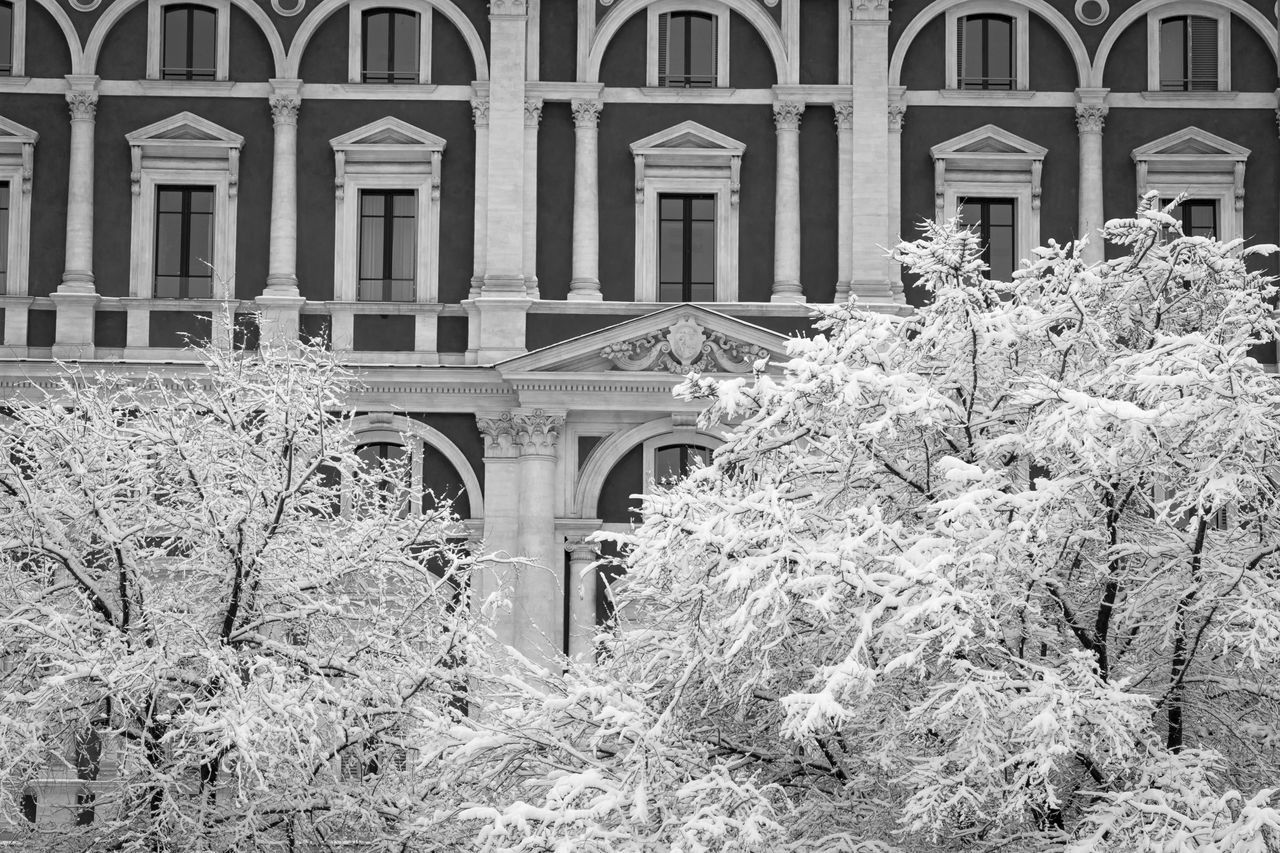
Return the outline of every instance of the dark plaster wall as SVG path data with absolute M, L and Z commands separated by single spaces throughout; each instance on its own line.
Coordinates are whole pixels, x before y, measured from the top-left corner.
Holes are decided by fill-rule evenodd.
M 837 277 L 837 135 L 834 123 L 834 110 L 828 106 L 811 105 L 806 109 L 802 121 L 800 137 L 800 165 L 801 280 L 806 302 L 833 302 Z
M 62 95 L 0 95 L 0 114 L 35 131 L 40 135 L 34 150 L 31 198 L 31 230 L 29 272 L 29 294 L 44 297 L 57 288 L 64 270 L 67 190 L 70 126 L 66 102 Z
M 643 491 L 643 448 L 638 444 L 618 461 L 605 479 L 597 505 L 597 517 L 606 523 L 629 523 L 636 520 L 635 512 L 639 507 L 639 501 L 629 496 Z
M 800 18 L 800 39 L 801 47 L 800 80 L 801 84 L 818 84 L 835 83 L 837 78 L 839 31 L 840 22 L 837 12 L 838 5 L 832 2 L 802 4 Z
M 571 81 L 575 79 L 576 71 L 575 66 L 577 38 L 577 4 L 565 2 L 547 2 L 540 5 L 540 78 L 545 81 Z
M 65 35 L 50 13 L 36 2 L 26 4 L 26 65 L 25 72 L 27 76 L 36 78 L 61 77 L 72 72 L 70 52 Z
M 147 10 L 145 2 L 129 10 L 113 27 L 104 40 L 98 63 L 98 74 L 103 79 L 121 79 L 136 80 L 145 78 L 147 47 Z M 242 10 L 232 5 L 230 25 L 229 64 L 229 78 L 236 81 L 265 81 L 277 75 L 268 42 L 260 27 Z
M 646 83 L 646 65 L 647 13 L 643 10 L 624 22 L 610 41 L 602 57 L 600 79 L 606 86 L 641 87 Z M 771 54 L 760 35 L 750 23 L 734 12 L 730 17 L 729 50 L 729 85 L 735 88 L 768 88 L 777 82 L 776 68 Z M 544 51 L 549 47 L 544 43 Z
M 541 299 L 563 299 L 567 296 L 572 270 L 572 233 L 574 174 L 574 127 L 570 104 L 547 101 L 544 105 L 539 132 L 537 187 L 538 199 L 537 272 Z
M 483 490 L 486 477 L 483 462 L 483 443 L 478 430 L 474 414 L 468 413 L 415 413 L 409 415 L 412 419 L 431 426 L 447 437 L 462 453 L 468 461 Z M 456 481 L 461 485 L 461 477 Z

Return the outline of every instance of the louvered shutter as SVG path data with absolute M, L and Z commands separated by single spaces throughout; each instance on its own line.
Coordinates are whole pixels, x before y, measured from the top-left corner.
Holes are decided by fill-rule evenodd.
M 711 23 L 711 86 L 727 85 L 727 81 L 720 81 L 718 78 L 719 67 L 718 60 L 718 33 L 719 29 L 717 19 L 713 17 Z
M 1216 91 L 1218 87 L 1218 22 L 1212 18 L 1193 16 L 1188 18 L 1189 58 L 1189 90 L 1194 91 Z
M 961 17 L 956 20 L 956 88 L 965 88 L 964 80 L 966 64 L 965 63 L 965 40 L 966 18 Z
M 657 53 L 658 75 L 658 86 L 663 87 L 668 86 L 668 39 L 669 13 L 661 13 L 658 18 L 658 38 Z

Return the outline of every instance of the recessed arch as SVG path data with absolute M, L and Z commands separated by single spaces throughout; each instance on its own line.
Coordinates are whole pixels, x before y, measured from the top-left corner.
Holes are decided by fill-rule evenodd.
M 572 511 L 576 517 L 594 518 L 602 489 L 609 474 L 621 459 L 634 448 L 653 438 L 671 436 L 674 444 L 691 437 L 709 442 L 713 447 L 723 443 L 724 437 L 722 433 L 702 430 L 676 430 L 672 418 L 667 416 L 612 434 L 596 446 L 579 474 L 573 497 Z
M 53 0 L 35 0 L 36 4 L 51 15 L 61 30 L 67 43 L 69 53 L 70 67 L 77 73 L 85 73 L 80 70 L 83 65 L 83 51 L 79 37 L 70 18 L 65 9 Z
M 438 11 L 458 29 L 467 45 L 475 67 L 475 81 L 488 80 L 488 66 L 482 39 L 470 20 L 452 0 L 401 0 L 394 5 L 405 8 L 411 8 L 423 13 Z M 349 0 L 323 0 L 302 22 L 292 40 L 285 65 L 287 70 L 282 76 L 294 79 L 299 77 L 302 57 L 310 40 L 323 22 L 335 12 L 349 5 Z
M 1077 87 L 1089 86 L 1091 67 L 1087 50 L 1075 27 L 1068 21 L 1064 15 L 1044 0 L 1006 0 L 1007 5 L 1024 7 L 1044 19 L 1065 43 L 1076 67 Z M 934 0 L 912 19 L 904 29 L 894 48 L 889 67 L 889 85 L 898 87 L 906 54 L 915 38 L 927 24 L 950 8 L 963 12 L 964 3 L 958 5 L 952 0 Z M 990 6 L 990 2 L 983 2 L 984 8 Z
M 1133 6 L 1127 9 L 1109 26 L 1100 43 L 1091 68 L 1089 87 L 1102 87 L 1106 65 L 1110 52 L 1121 35 L 1127 28 L 1151 12 L 1166 4 L 1168 0 L 1141 0 Z M 1280 61 L 1280 56 L 1277 52 L 1277 30 L 1262 13 L 1242 0 L 1201 0 L 1201 4 L 1207 9 L 1225 9 L 1246 22 L 1262 39 L 1269 47 L 1274 60 Z
M 395 442 L 399 437 L 407 436 L 419 439 L 442 454 L 454 468 L 462 479 L 470 509 L 470 519 L 481 519 L 484 515 L 483 495 L 478 480 L 470 463 L 460 449 L 440 431 L 430 426 L 401 415 L 374 413 L 355 417 L 348 423 L 358 445 L 361 440 Z
M 95 24 L 85 45 L 80 74 L 95 74 L 100 51 L 107 36 L 116 23 L 129 11 L 147 0 L 118 0 L 112 3 Z M 285 71 L 287 67 L 286 55 L 280 35 L 264 10 L 252 0 L 230 0 L 231 5 L 244 11 L 255 23 L 266 39 L 272 54 L 276 77 L 288 77 Z
M 756 0 L 690 0 L 688 5 L 690 9 L 722 8 L 727 7 L 747 20 L 763 39 L 774 61 L 776 78 L 779 84 L 790 85 L 798 82 L 791 73 L 784 39 L 778 25 Z M 606 15 L 593 38 L 584 67 L 580 72 L 580 82 L 599 82 L 600 69 L 605 51 L 613 37 L 625 22 L 638 13 L 661 0 L 620 0 L 611 12 Z

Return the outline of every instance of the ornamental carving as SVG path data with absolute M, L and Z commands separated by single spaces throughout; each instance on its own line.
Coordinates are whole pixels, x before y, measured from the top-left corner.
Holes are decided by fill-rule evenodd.
M 540 123 L 543 106 L 543 100 L 536 98 L 526 98 L 524 102 L 524 115 L 526 127 L 537 127 Z
M 306 0 L 294 0 L 294 6 L 287 8 L 278 0 L 271 0 L 271 4 L 272 8 L 276 13 L 286 17 L 296 16 L 304 10 L 306 4 Z
M 700 371 L 719 371 L 742 373 L 749 371 L 757 360 L 769 357 L 766 349 L 734 340 L 720 332 L 706 330 L 691 318 L 685 317 L 672 324 L 668 329 L 635 339 L 610 345 L 601 350 L 601 356 L 614 364 L 618 369 L 630 371 L 652 370 L 683 374 Z
M 603 105 L 599 100 L 585 99 L 574 99 L 571 105 L 575 126 L 581 128 L 595 128 L 598 124 L 598 119 Z
M 565 420 L 564 415 L 548 413 L 541 409 L 537 409 L 531 412 L 521 412 L 514 415 L 515 439 L 522 456 L 540 455 L 554 457 L 560 434 Z
M 92 91 L 73 90 L 66 93 L 66 100 L 70 109 L 71 120 L 94 120 L 96 112 L 96 105 L 98 98 L 97 93 Z
M 503 457 L 512 458 L 518 455 L 519 448 L 516 442 L 516 426 L 514 417 L 511 412 L 503 412 L 492 415 L 476 415 L 477 426 L 483 441 L 485 457 Z
M 1108 112 L 1108 107 L 1104 105 L 1077 104 L 1075 108 L 1078 133 L 1102 133 L 1105 119 Z
M 907 109 L 906 104 L 898 103 L 888 105 L 888 128 L 890 132 L 901 133 L 905 123 L 905 113 Z
M 777 130 L 798 130 L 800 121 L 806 105 L 802 102 L 788 101 L 776 102 L 773 106 L 774 117 Z
M 853 107 L 852 103 L 844 102 L 838 102 L 833 105 L 835 116 L 834 120 L 837 131 L 844 130 L 852 130 L 853 126 Z
M 474 122 L 477 127 L 488 126 L 489 120 L 489 102 L 487 98 L 473 98 L 470 102 L 472 109 Z
M 301 102 L 296 96 L 286 95 L 279 95 L 269 98 L 269 104 L 273 119 L 273 123 L 277 125 L 283 124 L 296 125 Z

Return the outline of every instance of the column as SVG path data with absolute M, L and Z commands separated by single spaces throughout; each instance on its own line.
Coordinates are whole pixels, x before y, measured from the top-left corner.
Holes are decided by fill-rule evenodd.
M 84 358 L 93 356 L 94 311 L 100 298 L 96 293 L 93 268 L 94 190 L 94 138 L 98 77 L 91 75 L 67 75 L 69 89 L 65 95 L 70 111 L 70 141 L 64 271 L 60 285 L 52 296 L 57 311 L 53 354 L 55 358 Z
M 474 584 L 474 604 L 482 608 L 490 597 L 496 595 L 514 599 L 517 573 L 513 560 L 519 552 L 518 533 L 520 494 L 519 448 L 515 440 L 516 428 L 514 418 L 510 412 L 476 414 L 477 426 L 483 441 L 485 480 L 485 512 L 483 534 L 486 552 L 495 558 L 480 565 Z M 493 627 L 498 640 L 513 646 L 518 643 L 515 616 L 505 608 L 495 610 Z
M 556 538 L 555 507 L 558 440 L 564 425 L 564 415 L 537 410 L 515 413 L 516 441 L 519 446 L 519 487 L 518 552 L 529 561 L 520 568 L 513 605 L 516 623 L 516 648 L 534 662 L 559 673 L 564 641 L 564 588 L 562 584 L 564 553 Z M 486 493 L 492 488 L 486 483 Z
M 527 15 L 525 0 L 493 0 L 490 5 L 490 38 L 489 125 L 488 190 L 485 268 L 482 297 L 524 297 L 524 158 L 518 149 L 523 147 L 525 119 L 525 60 Z
M 1089 240 L 1079 254 L 1086 264 L 1100 263 L 1104 258 L 1104 241 L 1099 231 L 1104 223 L 1102 132 L 1108 109 L 1104 102 L 1107 89 L 1077 89 L 1076 119 L 1079 137 L 1079 160 L 1078 237 Z
M 488 130 L 489 106 L 487 96 L 471 99 L 475 129 L 474 222 L 473 273 L 469 298 L 474 299 L 480 295 L 485 271 L 485 263 L 487 220 L 487 183 L 489 134 Z
M 272 79 L 273 92 L 268 101 L 274 126 L 268 266 L 265 291 L 254 300 L 260 315 L 260 341 L 278 346 L 295 344 L 299 338 L 300 312 L 305 300 L 300 296 L 296 271 L 297 245 L 297 124 L 300 107 L 299 80 Z
M 536 270 L 537 246 L 537 203 L 538 133 L 543 103 L 541 98 L 526 98 L 524 109 L 525 122 L 524 141 L 524 261 L 523 268 L 527 294 L 531 298 L 540 298 Z
M 569 554 L 569 567 L 566 582 L 569 593 L 569 657 L 590 661 L 593 654 L 596 629 L 597 570 L 588 571 L 588 567 L 597 559 L 594 543 L 587 542 L 585 538 L 570 536 L 565 542 L 565 549 Z
M 572 108 L 575 126 L 575 159 L 572 236 L 572 274 L 568 299 L 598 301 L 602 300 L 599 276 L 599 223 L 598 172 L 598 121 L 602 106 L 601 101 L 592 99 L 572 100 Z
M 888 158 L 889 198 L 889 241 L 885 246 L 891 248 L 899 242 L 902 217 L 901 210 L 901 193 L 902 183 L 901 166 L 902 136 L 905 120 L 906 104 L 900 101 L 889 103 L 888 112 L 888 125 L 889 135 Z M 890 259 L 890 287 L 897 293 L 902 293 L 901 263 Z
M 834 301 L 839 304 L 847 300 L 850 294 L 853 271 L 852 240 L 852 193 L 854 146 L 853 121 L 853 106 L 851 102 L 833 104 L 837 134 L 837 281 Z
M 777 140 L 774 273 L 771 302 L 804 302 L 804 297 L 800 281 L 800 203 L 799 180 L 799 125 L 805 106 L 803 102 L 781 101 L 773 105 Z

